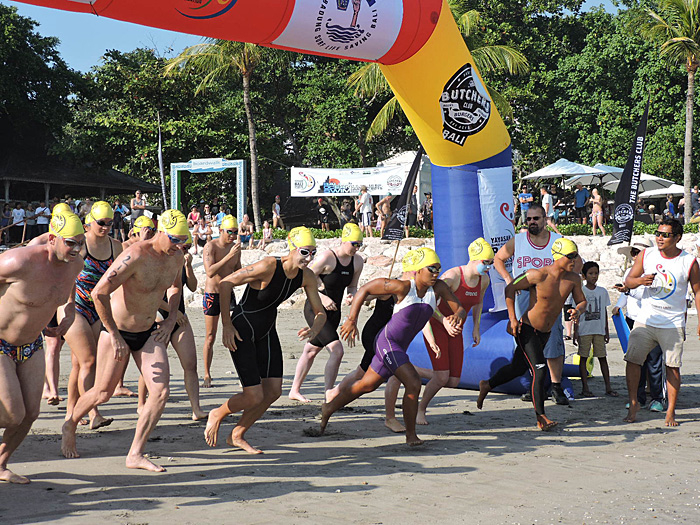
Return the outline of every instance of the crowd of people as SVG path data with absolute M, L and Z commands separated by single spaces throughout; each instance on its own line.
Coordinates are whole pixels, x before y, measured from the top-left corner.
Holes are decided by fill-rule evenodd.
M 617 396 L 611 385 L 605 346 L 609 339 L 608 292 L 596 285 L 600 267 L 593 261 L 583 261 L 574 242 L 548 230 L 546 209 L 531 201 L 524 217 L 525 227 L 496 252 L 483 237 L 470 243 L 464 264 L 444 271 L 437 253 L 428 247 L 411 250 L 402 258 L 402 276 L 373 279 L 359 288 L 364 259 L 358 254 L 366 234 L 352 221 L 343 226 L 340 245 L 317 255 L 316 241 L 307 227 L 294 227 L 287 235 L 288 255 L 264 258 L 243 268 L 240 255 L 250 231 L 222 206 L 193 209 L 187 217 L 178 210 L 167 210 L 154 221 L 143 212 L 136 217 L 124 243 L 110 236 L 121 212 L 116 203 L 94 202 L 81 220 L 67 202 L 54 205 L 47 230 L 27 245 L 0 254 L 0 284 L 4 309 L 0 313 L 0 427 L 6 428 L 0 446 L 0 480 L 26 484 L 29 479 L 8 469 L 8 461 L 39 415 L 42 396 L 52 405 L 58 404 L 58 356 L 65 339 L 73 356 L 60 450 L 67 459 L 79 457 L 75 430 L 83 423 L 96 430 L 113 422 L 99 410 L 114 395 L 130 394 L 121 383 L 130 358 L 141 371 L 136 431 L 125 461 L 127 468 L 164 471 L 143 453 L 146 443 L 167 405 L 170 372 L 166 348 L 172 343 L 182 367 L 194 420 L 206 419 L 205 442 L 216 447 L 220 428 L 229 414 L 242 413 L 225 442 L 253 454 L 262 452 L 246 440 L 246 433 L 282 394 L 283 363 L 282 342 L 276 332 L 276 308 L 301 287 L 307 298 L 297 337 L 305 343 L 288 397 L 307 404 L 302 386 L 316 358 L 327 349 L 320 436 L 336 411 L 386 382 L 386 427 L 405 434 L 407 445 L 421 445 L 416 426 L 428 424 L 428 406 L 441 389 L 458 386 L 465 366 L 463 326 L 469 312 L 474 318 L 470 344 L 481 345 L 480 318 L 492 267 L 506 280 L 507 331 L 516 340 L 512 361 L 481 380 L 476 405 L 481 410 L 490 391 L 529 372 L 531 385 L 527 398 L 533 405 L 536 425 L 545 432 L 558 425 L 545 412 L 547 377 L 555 403 L 569 404 L 562 387 L 565 342 L 562 317 L 574 323 L 574 340 L 581 358 L 582 397 L 594 396 L 588 385 L 586 362 L 590 355 L 599 360 L 607 396 Z M 651 380 L 651 411 L 666 411 L 666 425 L 674 427 L 688 303 L 685 296 L 690 285 L 699 307 L 700 275 L 696 258 L 677 247 L 683 228 L 677 220 L 665 217 L 659 224 L 654 243 L 638 244 L 622 250 L 633 264 L 617 288 L 623 295 L 613 313 L 626 306 L 631 332 L 625 359 L 629 402 L 626 422 L 635 422 L 645 401 L 643 381 Z M 200 405 L 195 338 L 183 301 L 182 288 L 198 289 L 191 261 L 203 221 L 218 224 L 219 235 L 203 244 L 205 341 L 203 352 L 205 389 L 215 381 L 211 363 L 219 326 L 243 389 L 208 414 Z M 345 344 L 352 346 L 359 335 L 365 352 L 357 369 L 336 384 Z M 414 367 L 407 354 L 408 346 L 420 332 L 433 369 Z M 374 312 L 360 333 L 358 326 L 362 305 L 375 300 Z M 404 387 L 402 424 L 396 417 L 394 408 L 400 385 Z M 147 209 L 137 193 L 130 210 Z M 350 307 L 341 325 L 341 307 Z M 512 273 L 505 268 L 508 259 L 513 260 Z M 233 289 L 243 287 L 239 302 Z M 428 380 L 421 398 L 421 380 Z

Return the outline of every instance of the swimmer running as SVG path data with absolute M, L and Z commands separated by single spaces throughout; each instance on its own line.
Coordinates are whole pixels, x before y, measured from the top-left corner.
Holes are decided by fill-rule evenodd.
M 414 278 L 409 281 L 394 279 L 375 279 L 362 286 L 354 297 L 350 313 L 341 330 L 341 335 L 352 347 L 358 334 L 357 319 L 362 305 L 368 295 L 393 295 L 396 301 L 392 317 L 378 335 L 375 342 L 375 355 L 368 370 L 361 379 L 341 390 L 330 402 L 323 404 L 320 430 L 320 434 L 324 433 L 329 420 L 333 413 L 365 394 L 373 391 L 394 374 L 405 387 L 403 406 L 407 445 L 419 445 L 424 442 L 417 436 L 415 428 L 421 382 L 417 372 L 407 356 L 408 345 L 434 314 L 438 297 L 446 302 L 454 312 L 446 320 L 460 331 L 466 317 L 466 313 L 446 284 L 437 278 L 442 266 L 437 255 L 430 247 L 411 251 L 412 256 L 404 257 L 404 271 L 415 272 Z
M 509 317 L 508 333 L 516 338 L 517 346 L 511 363 L 501 368 L 488 380 L 480 381 L 477 408 L 482 409 L 484 400 L 491 390 L 523 375 L 529 367 L 533 377 L 531 389 L 537 424 L 542 431 L 549 431 L 558 424 L 546 417 L 544 408 L 545 394 L 544 383 L 547 369 L 544 349 L 552 328 L 560 315 L 565 301 L 571 293 L 577 306 L 569 311 L 572 320 L 576 320 L 586 309 L 587 304 L 582 288 L 580 275 L 572 271 L 579 253 L 576 244 L 569 239 L 559 238 L 553 244 L 551 250 L 554 264 L 538 269 L 531 269 L 508 284 L 505 290 L 506 301 Z M 528 310 L 519 322 L 515 310 L 515 294 L 521 290 L 530 290 Z

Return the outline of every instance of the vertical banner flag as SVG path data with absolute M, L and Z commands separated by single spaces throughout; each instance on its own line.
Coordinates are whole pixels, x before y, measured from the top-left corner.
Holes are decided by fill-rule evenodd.
M 408 219 L 408 212 L 409 200 L 412 194 L 414 188 L 424 152 L 422 145 L 419 148 L 408 175 L 405 181 L 403 189 L 396 206 L 393 214 L 389 221 L 382 239 L 387 240 L 401 240 L 404 236 L 404 228 Z
M 163 200 L 163 205 L 166 210 L 168 207 L 165 182 L 165 176 L 163 160 L 162 149 L 162 143 L 161 128 L 159 112 L 158 113 L 158 158 L 160 174 L 161 185 Z
M 638 194 L 640 177 L 642 172 L 643 155 L 645 146 L 649 105 L 648 99 L 645 110 L 639 125 L 623 172 L 616 192 L 613 219 L 614 232 L 608 243 L 608 246 L 631 241 L 634 218 Z
M 477 172 L 483 232 L 483 236 L 496 253 L 515 234 L 512 193 L 512 167 L 502 167 L 481 170 Z M 494 300 L 493 312 L 505 310 L 505 280 L 494 270 L 489 273 L 491 280 L 491 288 Z M 506 261 L 506 270 L 511 272 L 512 258 Z

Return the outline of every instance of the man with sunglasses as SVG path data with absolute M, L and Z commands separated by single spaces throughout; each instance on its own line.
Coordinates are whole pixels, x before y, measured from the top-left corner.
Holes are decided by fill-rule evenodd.
M 574 322 L 586 309 L 587 303 L 582 288 L 580 275 L 572 270 L 579 253 L 576 244 L 566 238 L 559 238 L 552 244 L 551 252 L 554 263 L 539 269 L 531 269 L 508 284 L 505 291 L 509 319 L 508 332 L 515 337 L 517 345 L 512 362 L 499 369 L 490 379 L 480 381 L 476 408 L 481 409 L 485 398 L 490 391 L 521 376 L 529 369 L 533 377 L 531 392 L 538 427 L 545 432 L 558 425 L 546 417 L 544 408 L 545 394 L 546 365 L 544 349 L 552 329 L 560 319 L 563 306 L 568 296 L 572 294 L 576 305 L 569 313 Z M 516 293 L 530 290 L 527 311 L 520 317 L 516 312 Z
M 51 320 L 58 307 L 65 304 L 65 317 L 58 326 L 46 329 L 45 333 L 53 337 L 64 336 L 75 316 L 74 300 L 75 280 L 84 265 L 80 252 L 84 242 L 84 230 L 79 218 L 71 212 L 53 215 L 50 225 L 47 243 L 12 249 L 0 255 L 0 427 L 5 429 L 0 447 L 0 481 L 22 484 L 29 483 L 29 479 L 14 473 L 7 468 L 9 458 L 22 442 L 39 415 L 45 370 L 42 332 Z
M 63 425 L 61 451 L 66 458 L 79 458 L 76 448 L 76 429 L 81 419 L 91 410 L 111 398 L 131 355 L 139 368 L 149 395 L 139 416 L 133 441 L 126 459 L 127 468 L 163 472 L 163 468 L 151 462 L 144 454 L 146 443 L 161 416 L 169 395 L 170 370 L 166 348 L 176 323 L 179 298 L 182 291 L 181 271 L 185 257 L 180 247 L 188 241 L 189 233 L 186 217 L 178 210 L 166 210 L 159 218 L 157 234 L 151 239 L 133 244 L 121 253 L 93 289 L 92 297 L 103 328 L 98 339 L 97 360 L 100 364 L 94 385 L 80 397 L 73 412 Z M 156 324 L 156 317 L 166 292 L 168 300 L 168 316 L 161 322 Z
M 329 358 L 325 368 L 325 400 L 329 401 L 329 392 L 333 389 L 344 352 L 343 346 L 338 337 L 337 329 L 340 323 L 342 302 L 349 305 L 355 293 L 363 267 L 363 258 L 357 253 L 363 242 L 363 236 L 357 224 L 348 223 L 343 227 L 340 247 L 322 252 L 309 266 L 319 280 L 320 297 L 326 314 L 326 322 L 317 337 L 307 342 L 297 364 L 294 380 L 289 395 L 290 399 L 306 403 L 311 401 L 300 393 L 300 389 L 316 357 L 325 346 L 329 352 Z M 314 314 L 311 304 L 307 299 L 304 310 L 305 318 L 309 324 L 313 322 Z
M 505 281 L 506 285 L 512 282 L 514 278 L 519 276 L 531 269 L 540 269 L 554 263 L 551 252 L 554 242 L 562 236 L 557 233 L 550 232 L 546 227 L 547 220 L 544 208 L 538 204 L 532 204 L 526 214 L 526 232 L 518 233 L 499 249 L 494 258 L 494 267 Z M 565 348 L 562 322 L 560 317 L 553 326 L 545 348 L 544 353 L 550 373 L 550 377 L 552 384 L 552 395 L 556 403 L 562 405 L 569 405 L 568 400 L 561 385 L 565 352 Z M 516 314 L 521 318 L 529 306 L 529 292 L 525 289 L 516 298 Z M 523 395 L 523 401 L 532 401 L 529 392 Z M 511 272 L 508 267 L 512 264 Z
M 316 242 L 310 230 L 305 227 L 296 227 L 288 233 L 289 254 L 282 257 L 266 257 L 229 275 L 220 282 L 220 291 L 223 344 L 229 350 L 244 391 L 233 396 L 220 407 L 210 412 L 205 432 L 205 440 L 209 446 L 216 447 L 220 424 L 228 415 L 243 410 L 242 416 L 226 441 L 229 446 L 240 448 L 251 454 L 263 453 L 245 440 L 245 433 L 281 395 L 283 371 L 282 349 L 276 329 L 277 307 L 302 286 L 315 314 L 312 326 L 303 328 L 298 331 L 299 340 L 316 338 L 326 320 L 326 315 L 318 293 L 317 277 L 308 267 L 316 252 Z M 241 300 L 229 315 L 229 302 L 233 287 L 247 284 Z
M 220 313 L 219 284 L 221 279 L 231 274 L 241 268 L 241 247 L 237 219 L 229 214 L 222 219 L 219 231 L 219 237 L 206 244 L 203 251 L 203 262 L 206 275 L 205 288 L 203 299 L 203 311 L 205 318 L 205 328 L 206 332 L 203 350 L 203 355 L 205 372 L 202 387 L 207 388 L 211 387 L 212 382 L 211 373 L 211 365 L 213 358 L 213 349 L 216 337 Z M 230 308 L 235 307 L 235 295 L 231 294 Z
M 636 396 L 642 367 L 647 356 L 657 344 L 663 350 L 667 381 L 668 403 L 665 421 L 666 426 L 676 426 L 675 409 L 681 382 L 680 370 L 684 343 L 687 312 L 686 294 L 690 284 L 695 296 L 696 307 L 700 312 L 700 271 L 695 257 L 676 246 L 682 237 L 683 227 L 677 219 L 665 218 L 660 223 L 656 232 L 656 247 L 645 249 L 636 259 L 624 283 L 630 289 L 647 286 L 634 327 L 630 334 L 627 351 L 624 358 L 626 362 L 626 378 L 629 397 L 629 410 L 624 422 L 635 422 L 640 406 Z M 697 332 L 700 337 L 700 325 Z

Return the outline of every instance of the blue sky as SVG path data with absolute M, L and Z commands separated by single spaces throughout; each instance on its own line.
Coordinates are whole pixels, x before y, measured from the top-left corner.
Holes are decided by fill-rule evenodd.
M 107 49 L 116 49 L 122 51 L 129 51 L 139 47 L 154 48 L 160 55 L 167 56 L 178 53 L 187 46 L 200 42 L 201 38 L 190 35 L 140 26 L 91 15 L 59 11 L 6 0 L 0 0 L 0 4 L 17 7 L 19 14 L 33 19 L 39 23 L 38 32 L 46 36 L 57 36 L 60 41 L 59 52 L 71 68 L 84 72 L 100 62 L 100 58 Z M 588 7 L 604 4 L 612 13 L 616 10 L 608 0 L 589 0 L 584 4 Z

